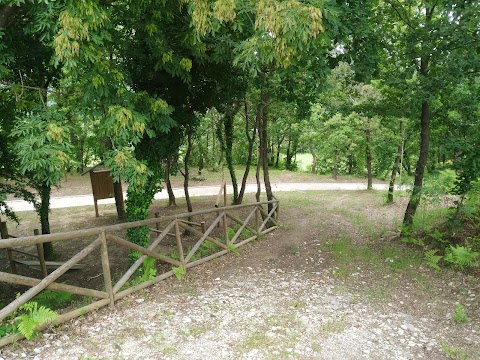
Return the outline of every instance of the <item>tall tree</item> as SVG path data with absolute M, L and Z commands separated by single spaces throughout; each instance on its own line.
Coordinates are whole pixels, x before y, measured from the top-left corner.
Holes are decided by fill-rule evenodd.
M 438 96 L 443 88 L 455 78 L 456 82 L 478 67 L 478 51 L 475 44 L 478 44 L 478 19 L 477 15 L 480 10 L 480 4 L 476 1 L 449 0 L 413 1 L 387 0 L 379 7 L 379 14 L 385 19 L 379 29 L 389 57 L 385 68 L 396 71 L 395 78 L 389 78 L 391 82 L 407 82 L 411 83 L 412 99 L 417 106 L 420 132 L 420 149 L 415 174 L 413 190 L 405 214 L 403 222 L 406 227 L 412 224 L 421 196 L 425 169 L 428 159 L 432 116 L 437 116 L 432 107 L 433 100 Z

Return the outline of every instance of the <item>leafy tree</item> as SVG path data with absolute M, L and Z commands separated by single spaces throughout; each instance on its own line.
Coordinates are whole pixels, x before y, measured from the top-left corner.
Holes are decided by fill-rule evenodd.
M 34 110 L 17 123 L 11 134 L 16 139 L 14 148 L 18 161 L 18 169 L 19 173 L 30 180 L 29 184 L 37 190 L 40 196 L 40 202 L 35 207 L 40 218 L 42 234 L 50 234 L 49 218 L 51 189 L 60 182 L 64 175 L 65 168 L 68 161 L 68 152 L 70 151 L 69 134 L 62 118 L 62 114 L 52 105 Z M 48 260 L 53 258 L 53 247 L 51 243 L 44 243 L 45 256 Z
M 413 191 L 404 216 L 404 225 L 411 225 L 421 197 L 424 174 L 429 152 L 432 115 L 436 117 L 435 106 L 432 113 L 432 105 L 435 98 L 450 82 L 458 81 L 478 67 L 478 51 L 474 44 L 478 41 L 477 17 L 480 7 L 479 2 L 451 1 L 413 1 L 389 0 L 379 4 L 378 15 L 384 18 L 377 30 L 388 56 L 384 58 L 385 70 L 383 74 L 392 84 L 409 84 L 411 91 L 411 102 L 417 106 L 420 129 L 420 152 L 416 168 Z

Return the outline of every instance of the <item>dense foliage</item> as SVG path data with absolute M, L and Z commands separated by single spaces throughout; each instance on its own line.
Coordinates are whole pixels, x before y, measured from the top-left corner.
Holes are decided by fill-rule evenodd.
M 227 165 L 234 188 L 234 203 L 242 202 L 245 179 L 252 165 L 262 169 L 269 200 L 272 196 L 267 167 L 297 169 L 296 154 L 309 153 L 313 159 L 309 172 L 326 174 L 366 176 L 370 188 L 374 176 L 391 179 L 389 202 L 393 200 L 393 187 L 397 173 L 413 181 L 413 189 L 404 220 L 406 230 L 411 226 L 424 192 L 424 178 L 446 169 L 454 170 L 454 186 L 448 191 L 460 195 L 462 206 L 472 198 L 480 177 L 479 58 L 478 1 L 445 0 L 425 1 L 398 0 L 324 1 L 226 0 L 68 1 L 7 0 L 0 5 L 0 137 L 0 211 L 15 220 L 15 214 L 5 205 L 6 193 L 19 195 L 36 204 L 44 233 L 48 233 L 49 195 L 65 173 L 104 161 L 118 182 L 119 177 L 128 182 L 127 221 L 146 219 L 150 205 L 166 174 L 182 168 L 188 195 L 189 166 L 215 170 Z M 143 245 L 148 241 L 148 229 L 132 230 L 129 239 Z M 246 165 L 243 181 L 238 181 L 235 165 Z

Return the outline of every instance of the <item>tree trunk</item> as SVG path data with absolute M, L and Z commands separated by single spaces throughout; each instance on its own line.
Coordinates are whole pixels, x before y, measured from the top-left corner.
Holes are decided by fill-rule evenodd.
M 51 187 L 43 183 L 38 189 L 41 201 L 39 207 L 37 211 L 40 218 L 42 235 L 46 234 L 50 234 L 49 213 L 50 209 L 50 205 Z M 43 243 L 44 255 L 46 260 L 54 260 L 54 252 L 53 245 L 51 242 Z
M 281 143 L 283 142 L 279 141 L 277 144 L 276 158 L 275 163 L 275 168 L 279 169 L 279 161 L 280 155 Z
M 113 184 L 115 202 L 118 219 L 123 220 L 125 220 L 126 216 L 124 204 L 124 200 L 122 188 L 121 184 L 121 180 L 119 177 L 118 181 L 114 181 Z
M 351 151 L 350 152 L 348 156 L 348 175 L 352 175 L 353 171 L 353 155 Z
M 286 151 L 286 164 L 285 166 L 287 170 L 290 170 L 291 168 L 291 158 L 292 160 L 291 151 L 291 141 L 289 137 L 288 142 L 288 143 Z
M 310 144 L 309 147 L 311 153 L 313 158 L 311 174 L 316 174 L 317 162 L 317 155 L 314 148 L 312 144 Z
M 418 206 L 420 202 L 423 184 L 424 170 L 428 159 L 430 128 L 430 121 L 431 115 L 428 101 L 425 94 L 421 107 L 421 133 L 420 152 L 415 173 L 414 188 L 407 206 L 403 222 L 405 230 L 413 224 L 413 220 Z M 420 68 L 418 69 L 421 78 L 426 79 L 428 77 L 430 53 L 425 53 L 420 58 Z M 425 7 L 425 13 L 426 29 L 429 29 L 429 25 L 431 21 L 435 4 L 431 8 Z M 427 89 L 421 89 L 423 93 Z
M 273 200 L 273 195 L 270 182 L 269 175 L 268 152 L 268 132 L 267 128 L 268 118 L 268 106 L 269 96 L 263 91 L 261 95 L 261 100 L 263 108 L 261 119 L 261 127 L 259 127 L 260 142 L 261 154 L 263 169 L 264 181 L 266 191 L 267 199 L 268 201 Z M 270 212 L 274 204 L 268 203 L 268 212 Z
M 189 128 L 187 136 L 187 150 L 185 155 L 184 164 L 184 174 L 183 172 L 184 180 L 184 189 L 188 212 L 193 212 L 193 209 L 191 201 L 189 194 L 188 186 L 189 184 L 189 166 L 188 164 L 192 148 L 191 131 Z
M 260 133 L 262 124 L 262 120 L 263 106 L 262 102 L 260 101 L 258 106 L 257 109 L 257 116 L 256 121 L 257 127 L 259 134 L 259 142 L 257 150 L 257 159 L 256 174 L 256 178 L 257 190 L 255 196 L 257 202 L 260 202 L 261 189 L 260 174 L 260 170 L 263 162 L 262 155 L 261 144 Z
M 227 164 L 232 182 L 233 192 L 233 203 L 235 204 L 238 199 L 238 185 L 237 181 L 234 167 L 233 162 L 232 150 L 233 146 L 233 123 L 235 111 L 232 109 L 228 109 L 224 116 L 224 123 L 225 145 L 225 152 L 226 156 Z
M 369 124 L 367 125 L 366 134 L 366 145 L 365 150 L 366 154 L 367 176 L 367 190 L 371 190 L 373 189 L 373 185 L 372 164 L 371 143 L 371 132 L 369 128 Z
M 431 117 L 429 104 L 426 100 L 422 102 L 421 119 L 421 134 L 420 153 L 416 168 L 413 191 L 406 209 L 403 224 L 407 227 L 412 225 L 414 216 L 420 201 L 423 184 L 424 171 L 428 158 L 430 127 L 430 117 Z
M 400 131 L 401 141 L 398 147 L 397 154 L 394 163 L 393 167 L 390 181 L 389 186 L 387 198 L 387 203 L 393 203 L 393 198 L 394 188 L 396 177 L 397 172 L 398 174 L 400 161 L 402 155 L 403 149 L 403 142 L 404 144 L 403 135 L 403 120 L 400 120 Z
M 245 98 L 244 102 L 245 116 L 245 132 L 248 142 L 248 152 L 245 171 L 242 180 L 241 186 L 237 200 L 235 204 L 238 205 L 242 203 L 248 177 L 253 157 L 253 151 L 255 140 L 257 129 L 257 122 L 254 125 L 252 136 L 250 136 L 249 124 L 248 109 L 247 102 Z
M 339 156 L 339 152 L 340 151 L 336 150 L 335 155 L 334 168 L 333 166 L 332 176 L 334 180 L 337 180 L 338 174 L 338 170 Z
M 171 183 L 170 176 L 172 160 L 172 157 L 168 156 L 166 163 L 165 178 L 165 182 L 169 199 L 169 206 L 174 207 L 176 207 L 176 201 L 175 197 Z

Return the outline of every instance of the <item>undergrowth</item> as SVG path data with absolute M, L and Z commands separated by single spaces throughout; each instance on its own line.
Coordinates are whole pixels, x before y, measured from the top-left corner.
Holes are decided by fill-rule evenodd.
M 404 229 L 403 233 L 408 235 L 403 237 L 402 241 L 417 246 L 423 251 L 425 264 L 437 270 L 441 270 L 443 266 L 450 266 L 462 271 L 478 267 L 480 263 L 480 182 L 473 184 L 469 192 L 464 194 L 453 197 L 447 193 L 454 188 L 454 178 L 450 171 L 444 176 L 439 176 L 433 186 L 426 186 L 422 201 L 424 205 L 417 215 L 413 226 L 409 229 Z

